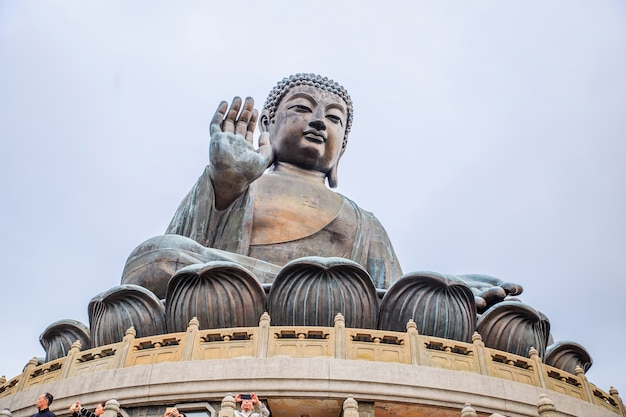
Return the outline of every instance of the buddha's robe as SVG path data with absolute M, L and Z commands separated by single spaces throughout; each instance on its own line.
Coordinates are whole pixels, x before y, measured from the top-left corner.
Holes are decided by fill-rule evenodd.
M 248 190 L 224 210 L 216 210 L 213 188 L 208 166 L 179 206 L 164 236 L 153 238 L 143 243 L 129 256 L 121 283 L 132 283 L 145 286 L 163 298 L 167 281 L 157 270 L 164 270 L 166 276 L 189 264 L 220 260 L 236 262 L 253 272 L 262 283 L 272 282 L 281 267 L 291 260 L 307 256 L 340 257 L 357 262 L 367 270 L 376 288 L 386 288 L 403 273 L 386 232 L 374 215 L 360 208 L 352 200 L 318 185 L 324 181 L 323 174 L 311 173 L 313 182 L 289 176 L 289 167 L 281 166 L 287 171 L 278 170 L 273 174 L 265 174 L 251 185 Z M 154 284 L 151 280 L 166 281 Z

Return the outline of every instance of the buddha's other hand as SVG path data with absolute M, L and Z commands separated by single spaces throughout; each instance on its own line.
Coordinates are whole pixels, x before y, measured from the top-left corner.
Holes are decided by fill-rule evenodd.
M 479 274 L 467 274 L 459 276 L 471 289 L 475 297 L 478 312 L 481 313 L 493 305 L 502 301 L 509 295 L 514 296 L 521 294 L 524 288 L 518 284 L 504 281 L 500 279 L 491 276 Z

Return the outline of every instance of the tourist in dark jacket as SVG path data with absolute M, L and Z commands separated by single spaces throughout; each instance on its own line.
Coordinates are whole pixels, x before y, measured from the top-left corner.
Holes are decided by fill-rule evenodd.
M 56 417 L 56 415 L 49 410 L 49 406 L 53 403 L 53 397 L 50 393 L 46 393 L 41 394 L 37 399 L 35 406 L 36 405 L 38 412 L 32 415 L 32 417 Z

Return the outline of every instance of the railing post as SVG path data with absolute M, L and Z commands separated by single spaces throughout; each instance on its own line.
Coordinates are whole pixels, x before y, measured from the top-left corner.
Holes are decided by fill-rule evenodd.
M 483 375 L 489 375 L 490 371 L 489 365 L 487 359 L 487 354 L 484 343 L 482 337 L 476 330 L 472 336 L 472 342 L 474 346 L 477 355 L 480 373 Z
M 181 361 L 189 361 L 194 359 L 193 355 L 196 344 L 198 340 L 199 326 L 199 321 L 197 317 L 193 317 L 189 322 L 188 326 L 186 330 L 185 341 Z
M 257 343 L 257 358 L 267 358 L 268 354 L 270 340 L 269 335 L 270 331 L 269 330 L 271 322 L 271 319 L 268 312 L 264 312 L 261 317 L 259 323 L 259 331 Z
M 416 323 L 410 318 L 406 325 L 409 341 L 410 352 L 411 358 L 411 363 L 414 365 L 422 365 L 423 358 L 422 356 L 422 352 L 419 345 L 419 335 Z
M 546 394 L 541 394 L 537 406 L 538 413 L 540 417 L 556 417 L 556 408 L 553 403 Z
M 546 380 L 545 371 L 543 367 L 543 363 L 541 359 L 538 354 L 538 351 L 532 346 L 529 350 L 530 359 L 534 361 L 535 365 L 535 371 L 538 376 L 540 383 L 542 388 L 546 388 Z
M 38 360 L 35 356 L 33 358 L 29 360 L 22 373 L 22 375 L 18 383 L 16 388 L 16 392 L 22 391 L 31 374 L 38 365 Z
M 340 359 L 346 359 L 346 351 L 345 328 L 345 318 L 341 313 L 337 313 L 334 319 L 335 341 L 335 358 Z
M 427 348 L 425 343 L 426 337 L 418 334 L 416 338 L 417 342 L 416 344 L 417 350 L 417 354 L 420 365 L 425 366 L 432 366 L 429 355 L 427 355 Z M 419 333 L 419 328 L 418 331 Z
M 80 352 L 82 345 L 80 340 L 76 340 L 71 346 L 70 350 L 69 350 L 62 367 L 60 379 L 65 379 L 69 377 L 72 366 L 74 364 L 76 355 Z
M 236 408 L 235 400 L 232 395 L 226 395 L 222 400 L 220 409 L 217 417 L 235 417 L 235 406 Z
M 618 391 L 615 387 L 611 386 L 609 390 L 610 395 L 617 404 L 619 408 L 621 416 L 626 416 L 626 410 L 623 402 L 622 401 Z
M 470 403 L 466 403 L 464 407 L 461 412 L 461 417 L 477 417 L 477 414 L 475 410 L 471 407 Z
M 123 338 L 122 343 L 120 349 L 116 353 L 116 361 L 112 363 L 112 369 L 116 369 L 123 368 L 125 365 L 132 345 L 136 335 L 136 332 L 133 325 L 127 329 L 127 330 Z
M 103 417 L 117 417 L 120 412 L 120 406 L 119 402 L 115 399 L 109 399 L 105 404 Z
M 575 371 L 576 376 L 582 381 L 583 389 L 586 399 L 589 402 L 593 402 L 593 398 L 589 384 L 587 379 L 584 373 L 584 371 L 580 366 L 576 366 Z
M 345 401 L 344 399 L 343 406 L 343 417 L 359 417 L 358 402 L 351 396 L 348 396 Z

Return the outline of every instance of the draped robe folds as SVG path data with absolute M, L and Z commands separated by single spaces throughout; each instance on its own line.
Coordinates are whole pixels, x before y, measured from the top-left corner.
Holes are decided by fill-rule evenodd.
M 137 247 L 129 257 L 123 274 L 122 283 L 138 284 L 150 289 L 160 297 L 164 297 L 168 278 L 177 270 L 192 263 L 202 263 L 215 260 L 223 260 L 236 262 L 253 272 L 261 282 L 267 283 L 272 281 L 282 266 L 291 260 L 306 256 L 341 257 L 357 262 L 367 270 L 376 288 L 388 288 L 391 283 L 402 275 L 400 265 L 386 231 L 373 214 L 362 209 L 344 195 L 335 194 L 341 198 L 338 211 L 327 223 L 291 240 L 261 243 L 252 242 L 255 210 L 255 195 L 258 191 L 258 181 L 251 184 L 247 191 L 233 202 L 226 210 L 216 210 L 214 202 L 214 193 L 208 166 L 179 206 L 165 234 L 148 240 Z M 306 216 L 301 220 L 306 223 Z

